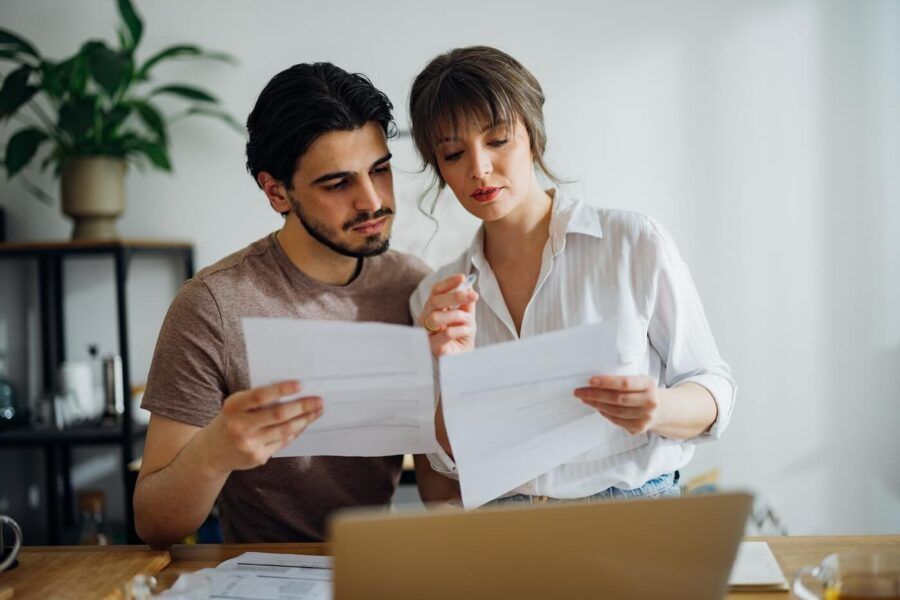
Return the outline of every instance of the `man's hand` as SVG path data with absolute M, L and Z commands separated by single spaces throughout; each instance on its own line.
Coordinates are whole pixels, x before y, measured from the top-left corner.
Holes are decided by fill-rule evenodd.
M 632 434 L 642 433 L 648 431 L 659 424 L 661 418 L 660 403 L 660 391 L 655 380 L 647 376 L 606 376 L 593 376 L 589 382 L 589 386 L 575 389 L 574 395 L 599 412 L 611 422 L 625 429 Z
M 320 397 L 306 397 L 283 403 L 277 401 L 282 397 L 298 393 L 302 387 L 295 381 L 287 381 L 272 385 L 238 392 L 226 398 L 222 410 L 204 430 L 204 437 L 212 450 L 208 455 L 214 468 L 222 472 L 249 469 L 265 464 L 272 455 L 300 435 L 323 412 L 322 401 Z
M 466 275 L 457 274 L 435 284 L 421 314 L 419 322 L 429 333 L 429 341 L 432 354 L 438 357 L 443 355 L 467 352 L 474 349 L 475 339 L 475 307 L 479 295 L 474 290 L 460 287 L 466 281 Z

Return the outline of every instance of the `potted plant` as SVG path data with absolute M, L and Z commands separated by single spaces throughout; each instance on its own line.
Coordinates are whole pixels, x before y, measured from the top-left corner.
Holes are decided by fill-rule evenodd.
M 41 159 L 41 170 L 51 167 L 61 179 L 62 211 L 76 220 L 72 239 L 104 239 L 117 237 L 115 221 L 124 208 L 124 177 L 128 163 L 147 164 L 171 172 L 167 130 L 168 125 L 184 117 L 202 115 L 220 119 L 242 132 L 241 125 L 219 108 L 217 99 L 202 89 L 186 84 L 151 85 L 151 75 L 159 63 L 173 59 L 198 58 L 233 61 L 227 54 L 206 51 L 194 45 L 184 44 L 169 46 L 139 63 L 135 54 L 143 33 L 143 23 L 129 0 L 117 0 L 122 25 L 118 32 L 118 47 L 111 47 L 101 40 L 88 40 L 73 56 L 55 62 L 44 58 L 30 42 L 10 31 L 0 28 L 0 60 L 14 63 L 14 69 L 4 77 L 0 91 L 0 122 L 20 121 L 23 125 L 9 137 L 2 160 L 9 179 L 19 174 L 33 160 Z M 166 116 L 153 101 L 167 94 L 187 102 L 183 111 Z M 22 182 L 31 192 L 46 200 L 47 196 L 23 177 Z

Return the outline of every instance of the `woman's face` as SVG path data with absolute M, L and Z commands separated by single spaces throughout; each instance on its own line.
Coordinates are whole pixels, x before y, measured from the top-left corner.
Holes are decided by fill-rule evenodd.
M 466 210 L 483 221 L 492 221 L 504 218 L 530 199 L 535 181 L 529 135 L 523 123 L 518 118 L 514 126 L 504 123 L 492 128 L 488 125 L 470 127 L 467 131 L 458 131 L 440 140 L 436 149 L 437 166 L 443 179 Z

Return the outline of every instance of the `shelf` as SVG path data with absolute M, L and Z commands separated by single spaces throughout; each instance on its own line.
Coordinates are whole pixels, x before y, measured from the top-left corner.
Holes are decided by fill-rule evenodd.
M 60 430 L 44 429 L 25 427 L 0 431 L 0 448 L 7 447 L 42 446 L 48 444 L 83 444 L 87 445 L 118 444 L 126 442 L 126 435 L 122 425 L 102 425 L 98 423 L 92 423 L 68 427 Z M 133 423 L 130 432 L 131 440 L 139 439 L 145 434 L 147 429 L 146 425 Z
M 149 254 L 179 258 L 185 280 L 194 276 L 192 243 L 185 241 L 142 239 L 113 239 L 109 240 L 54 240 L 6 243 L 0 244 L 0 260 L 30 260 L 36 262 L 38 279 L 38 305 L 41 328 L 41 364 L 44 391 L 58 389 L 56 376 L 60 364 L 66 360 L 64 295 L 65 287 L 64 276 L 65 264 L 82 256 L 104 256 L 112 260 L 116 310 L 114 316 L 118 332 L 118 353 L 122 360 L 122 385 L 124 390 L 131 390 L 131 376 L 126 285 L 133 256 Z M 105 445 L 119 448 L 125 494 L 123 498 L 129 541 L 138 542 L 133 526 L 132 498 L 134 481 L 126 466 L 134 460 L 133 442 L 145 435 L 147 427 L 132 422 L 131 402 L 125 402 L 122 422 L 116 425 L 102 425 L 98 422 L 58 430 L 27 428 L 0 430 L 0 448 L 26 447 L 41 448 L 45 454 L 46 499 L 49 544 L 60 543 L 63 526 L 73 522 L 74 501 L 71 478 L 71 456 L 73 445 Z
M 54 240 L 30 242 L 8 243 L 0 243 L 0 258 L 54 256 L 85 254 L 113 254 L 121 252 L 134 253 L 179 252 L 192 253 L 192 242 L 184 241 L 142 239 L 113 239 L 111 240 L 84 240 L 80 241 L 62 240 Z

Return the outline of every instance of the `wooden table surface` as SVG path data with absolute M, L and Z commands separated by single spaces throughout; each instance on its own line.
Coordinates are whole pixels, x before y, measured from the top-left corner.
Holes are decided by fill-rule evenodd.
M 194 570 L 214 566 L 223 561 L 249 551 L 324 555 L 329 551 L 327 544 L 298 544 L 252 544 L 184 545 L 174 546 L 170 552 L 155 552 L 144 546 L 65 547 L 25 547 L 20 556 L 20 565 L 15 570 L 0 574 L 0 589 L 13 588 L 13 600 L 37 598 L 84 599 L 113 597 L 126 581 L 138 573 L 154 573 L 167 569 Z M 768 537 L 747 539 L 768 542 L 788 580 L 801 566 L 818 564 L 826 555 L 835 552 L 857 550 L 879 551 L 900 554 L 900 535 L 879 536 Z M 751 593 L 731 592 L 727 597 L 731 600 L 782 600 L 790 597 L 787 592 Z
M 2 590 L 12 589 L 12 599 L 47 599 L 74 600 L 115 597 L 116 592 L 135 575 L 142 573 L 156 573 L 166 567 L 171 560 L 169 551 L 154 551 L 146 546 L 54 546 L 50 547 L 23 547 L 18 559 L 20 565 L 9 571 L 0 573 L 0 598 L 4 599 Z

